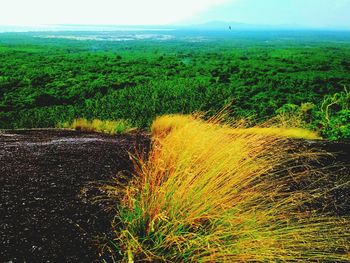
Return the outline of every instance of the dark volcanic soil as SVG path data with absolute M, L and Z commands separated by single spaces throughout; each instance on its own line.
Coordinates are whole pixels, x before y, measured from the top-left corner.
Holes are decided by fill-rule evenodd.
M 102 203 L 91 203 L 90 199 L 102 193 L 88 183 L 109 181 L 119 172 L 130 173 L 132 166 L 127 152 L 133 152 L 137 149 L 148 149 L 150 142 L 148 136 L 143 134 L 134 134 L 114 136 L 58 130 L 31 130 L 0 133 L 0 262 L 102 262 L 97 245 L 106 242 L 108 236 L 111 232 L 110 224 L 112 215 L 104 211 L 106 204 Z M 350 186 L 345 184 L 350 182 L 349 164 L 350 150 L 349 143 L 308 142 L 300 141 L 302 147 L 321 149 L 336 153 L 334 158 L 328 156 L 315 165 L 320 167 L 329 166 L 326 170 L 331 170 L 329 178 L 324 183 L 324 187 L 333 189 L 322 203 L 327 203 L 324 209 L 330 212 L 341 215 L 350 215 Z M 105 240 L 102 235 L 106 235 Z
M 92 204 L 88 199 L 99 194 L 97 190 L 85 186 L 90 182 L 110 180 L 120 171 L 131 170 L 131 164 L 128 153 L 149 145 L 149 140 L 146 135 L 138 134 L 112 136 L 57 130 L 32 130 L 0 133 L 0 262 L 101 262 L 97 247 L 97 237 L 110 232 L 111 215 L 103 211 L 103 204 Z

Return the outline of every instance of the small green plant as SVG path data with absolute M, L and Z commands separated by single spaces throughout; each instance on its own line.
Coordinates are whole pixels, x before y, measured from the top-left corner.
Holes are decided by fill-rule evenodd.
M 119 134 L 128 132 L 134 130 L 134 129 L 128 121 L 122 120 L 113 121 L 107 120 L 103 120 L 95 119 L 90 121 L 86 119 L 82 118 L 78 118 L 80 119 L 76 119 L 71 122 L 66 122 L 58 124 L 58 127 L 62 128 L 66 128 L 84 131 L 95 132 L 105 133 L 110 134 Z
M 303 103 L 299 106 L 294 104 L 285 104 L 275 112 L 276 116 L 273 118 L 274 124 L 280 127 L 294 127 L 305 128 L 318 131 L 319 134 L 324 138 L 331 140 L 342 140 L 350 138 L 350 93 L 344 86 L 344 91 L 325 96 L 323 99 L 321 104 L 317 105 L 310 103 Z
M 350 93 L 344 86 L 344 91 L 331 95 L 327 95 L 322 102 L 319 115 L 320 117 L 319 125 L 321 125 L 323 134 L 328 138 L 332 140 L 336 140 L 350 138 Z
M 316 106 L 312 103 L 303 103 L 299 106 L 300 105 L 290 104 L 286 104 L 284 105 L 276 111 L 276 114 L 275 121 L 277 121 L 278 126 L 284 127 L 303 128 L 307 127 L 307 124 L 311 121 L 312 111 L 315 107 Z

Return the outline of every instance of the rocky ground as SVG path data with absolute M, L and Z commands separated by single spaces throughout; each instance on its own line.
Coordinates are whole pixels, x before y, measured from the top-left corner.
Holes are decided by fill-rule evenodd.
M 133 168 L 128 153 L 143 149 L 146 153 L 150 142 L 148 136 L 138 133 L 115 136 L 59 130 L 24 130 L 0 133 L 0 262 L 101 262 L 103 258 L 99 257 L 99 247 L 108 241 L 108 237 L 111 233 L 110 223 L 112 215 L 104 210 L 108 204 L 104 203 L 92 203 L 90 199 L 101 194 L 90 182 L 108 182 L 120 172 L 128 175 Z M 340 215 L 350 215 L 349 188 L 346 184 L 350 181 L 349 165 L 350 153 L 350 143 L 310 142 L 300 142 L 305 147 L 320 150 L 326 150 L 334 153 L 334 157 L 326 156 L 317 165 L 331 172 L 329 177 L 325 182 L 332 190 L 327 198 L 329 206 L 324 209 Z
M 89 200 L 100 193 L 88 183 L 93 182 L 110 181 L 118 172 L 131 170 L 131 163 L 127 152 L 134 152 L 136 148 L 143 148 L 149 144 L 147 137 L 141 134 L 110 136 L 98 134 L 89 134 L 72 131 L 46 130 L 26 131 L 7 132 L 0 135 L 0 262 L 100 262 L 97 244 L 105 242 L 103 235 L 110 233 L 111 216 L 104 211 L 105 204 L 92 204 Z

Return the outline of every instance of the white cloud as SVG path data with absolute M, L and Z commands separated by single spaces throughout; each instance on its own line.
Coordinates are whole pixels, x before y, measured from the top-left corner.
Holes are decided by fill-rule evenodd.
M 65 24 L 69 23 L 76 24 L 166 24 L 179 22 L 190 18 L 215 6 L 221 5 L 236 0 L 100 0 L 96 1 L 92 0 L 0 0 L 0 24 L 24 25 L 43 24 Z

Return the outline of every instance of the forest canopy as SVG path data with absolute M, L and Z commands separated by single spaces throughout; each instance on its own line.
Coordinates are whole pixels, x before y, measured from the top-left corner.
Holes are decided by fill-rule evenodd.
M 80 118 L 110 120 L 122 119 L 131 122 L 134 126 L 147 128 L 156 116 L 171 113 L 190 113 L 194 111 L 203 111 L 213 115 L 226 105 L 230 105 L 230 112 L 235 117 L 248 119 L 254 123 L 263 122 L 275 116 L 287 125 L 298 125 L 319 131 L 324 137 L 336 140 L 350 138 L 350 112 L 349 108 L 350 74 L 350 34 L 345 32 L 245 32 L 215 35 L 215 32 L 202 33 L 184 32 L 172 33 L 175 37 L 164 40 L 163 38 L 123 41 L 97 40 L 91 39 L 82 41 L 78 39 L 94 32 L 59 32 L 60 36 L 42 32 L 39 37 L 37 33 L 0 33 L 0 129 L 43 127 L 55 127 L 58 123 Z

